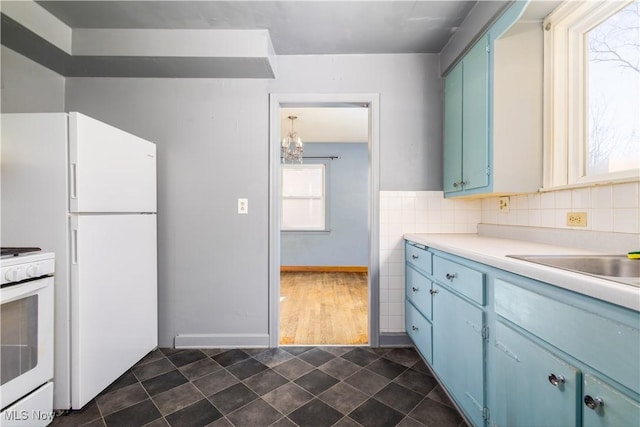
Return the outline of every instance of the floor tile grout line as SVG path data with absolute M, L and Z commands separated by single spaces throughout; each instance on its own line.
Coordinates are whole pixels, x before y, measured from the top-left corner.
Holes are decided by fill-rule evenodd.
M 170 426 L 171 425 L 165 417 L 161 410 L 153 399 L 153 398 L 148 391 L 144 386 L 137 376 L 136 377 L 138 380 L 140 385 L 148 396 L 148 398 L 157 410 L 161 417 L 151 421 L 152 422 L 156 421 L 161 418 Z M 178 369 L 172 361 L 161 351 L 161 352 L 166 359 L 177 369 Z M 106 427 L 108 427 L 105 420 L 104 422 Z M 132 372 L 135 377 L 135 373 Z
M 406 386 L 396 381 L 400 376 L 410 370 L 424 375 L 433 376 L 428 373 L 416 368 L 420 359 L 408 365 L 392 359 L 386 356 L 394 349 L 390 349 L 382 352 L 378 351 L 364 350 L 368 353 L 376 357 L 364 365 L 362 365 L 342 356 L 362 347 L 350 345 L 345 352 L 331 352 L 319 346 L 293 346 L 303 350 L 290 353 L 286 349 L 282 349 L 291 357 L 280 361 L 274 365 L 270 365 L 265 363 L 268 359 L 259 360 L 258 357 L 265 352 L 275 350 L 270 348 L 266 348 L 258 352 L 253 351 L 249 352 L 244 349 L 227 349 L 214 354 L 210 354 L 200 349 L 196 349 L 202 353 L 203 357 L 182 365 L 178 366 L 170 357 L 184 350 L 180 350 L 165 354 L 162 350 L 157 349 L 159 356 L 148 361 L 142 364 L 136 364 L 130 370 L 137 383 L 144 389 L 147 399 L 142 400 L 150 400 L 160 415 L 154 422 L 162 418 L 165 423 L 170 424 L 165 417 L 190 406 L 187 405 L 174 411 L 170 414 L 164 415 L 154 399 L 142 383 L 175 370 L 187 380 L 184 384 L 188 383 L 195 387 L 202 399 L 196 400 L 199 402 L 205 398 L 215 408 L 229 424 L 234 425 L 228 417 L 230 415 L 244 409 L 249 405 L 256 402 L 257 400 L 261 400 L 273 408 L 280 417 L 276 422 L 285 418 L 292 422 L 288 415 L 279 409 L 273 406 L 262 397 L 267 394 L 287 384 L 293 384 L 311 395 L 312 398 L 288 412 L 290 414 L 299 409 L 313 400 L 316 399 L 342 414 L 341 420 L 348 418 L 352 421 L 357 422 L 349 416 L 358 407 L 362 405 L 362 403 L 348 413 L 344 414 L 330 403 L 323 400 L 320 396 L 327 391 L 339 384 L 343 383 L 353 387 L 350 383 L 345 382 L 350 378 L 365 369 L 385 379 L 386 383 L 381 389 L 372 394 L 363 390 L 366 396 L 364 403 L 371 399 L 396 411 L 402 415 L 403 419 L 410 418 L 417 422 L 421 422 L 409 415 L 427 399 L 441 406 L 456 410 L 458 409 L 446 403 L 432 398 L 428 396 L 440 385 L 437 382 L 430 390 L 425 393 L 419 401 L 408 410 L 406 414 L 404 412 L 390 406 L 386 403 L 375 397 L 379 392 L 393 383 L 401 387 L 407 388 Z M 193 382 L 197 380 L 213 373 L 196 377 L 187 377 L 181 369 L 193 364 L 200 362 L 206 359 L 210 359 L 217 363 L 213 357 L 219 354 L 223 354 L 231 350 L 239 350 L 244 352 L 248 357 L 226 366 L 218 365 L 218 366 L 237 381 L 236 384 L 241 384 L 257 396 L 256 398 L 227 414 L 222 414 L 222 412 Z M 337 382 L 326 389 L 314 393 L 300 386 L 295 381 L 315 370 L 317 370 L 337 381 Z M 267 393 L 261 394 L 247 383 L 252 378 L 262 373 L 270 371 L 286 379 L 285 383 L 280 385 Z M 329 373 L 319 369 L 330 362 L 338 359 L 353 363 L 359 368 L 343 379 L 335 377 Z M 142 380 L 133 370 L 138 367 L 144 366 L 150 363 L 162 361 L 160 360 L 167 359 L 170 363 L 173 369 Z M 274 369 L 283 364 L 296 359 L 303 363 L 310 365 L 312 369 L 293 378 L 284 377 Z M 265 368 L 243 379 L 241 379 L 228 369 L 248 359 L 253 359 Z M 372 364 L 381 360 L 397 364 L 405 368 L 392 378 L 377 372 L 370 368 Z M 322 350 L 332 357 L 317 365 L 306 360 L 300 357 L 315 349 Z M 108 415 L 105 415 L 100 405 L 95 401 L 99 414 L 99 418 L 106 426 L 106 419 Z M 122 408 L 114 413 L 124 410 L 141 402 L 137 402 L 125 408 Z M 175 388 L 175 387 L 158 394 L 155 397 L 159 396 Z M 464 418 L 460 421 L 460 426 L 465 426 Z M 232 386 L 230 386 L 218 391 L 221 392 Z M 123 386 L 111 391 L 115 391 L 126 386 Z M 276 352 L 280 347 L 275 348 Z M 217 368 L 214 372 L 218 372 Z
M 328 402 L 325 401 L 319 396 L 323 393 L 329 390 L 339 384 L 345 382 L 345 380 L 351 377 L 362 370 L 362 369 L 366 369 L 375 362 L 381 359 L 383 359 L 383 355 L 379 355 L 379 356 L 368 364 L 363 366 L 358 365 L 360 369 L 356 371 L 351 375 L 341 380 L 341 379 L 336 378 L 325 372 L 324 373 L 339 381 L 330 387 L 319 394 L 312 394 L 313 398 L 289 412 L 292 413 L 308 403 L 313 399 L 317 399 L 322 402 L 328 405 L 328 406 L 342 414 L 341 420 L 348 417 L 351 421 L 355 421 L 349 415 L 358 408 L 355 408 L 348 413 L 344 414 Z M 401 412 L 394 408 L 389 407 L 387 404 L 381 401 L 375 397 L 376 393 L 372 395 L 367 395 L 366 403 L 369 399 L 373 399 L 382 404 L 390 408 L 395 410 L 402 415 L 403 419 L 409 416 L 410 411 L 405 414 Z M 399 376 L 411 368 L 404 365 L 400 365 L 405 368 L 403 371 L 391 379 L 381 375 L 383 377 L 389 381 L 385 387 L 392 383 Z M 330 353 L 333 357 L 331 359 L 320 365 L 316 366 L 312 364 L 314 368 L 311 372 L 314 370 L 320 370 L 319 368 L 331 361 L 337 358 L 341 358 L 341 355 L 337 355 Z M 411 410 L 415 409 L 417 405 L 423 402 L 427 397 L 426 393 L 422 398 Z M 245 405 L 241 408 L 238 408 L 232 412 L 232 413 L 240 410 L 245 407 L 251 403 L 256 402 L 254 401 L 258 399 L 254 399 L 253 401 Z M 308 363 L 310 363 L 305 360 L 298 357 L 303 354 L 307 353 L 307 350 L 299 355 L 294 357 Z M 284 417 L 288 418 L 288 415 L 284 414 L 276 408 L 273 408 Z M 295 379 L 294 379 L 288 381 L 297 385 L 294 381 L 307 374 L 302 374 L 301 376 Z M 243 382 L 258 374 L 255 374 L 250 377 L 246 378 Z M 400 386 L 405 387 L 400 384 L 396 383 Z M 251 356 L 255 359 L 255 355 Z M 384 359 L 386 360 L 393 361 L 389 359 Z M 258 398 L 262 398 L 259 395 Z M 347 359 L 342 358 L 346 361 Z M 280 386 L 281 388 L 284 384 Z M 372 372 L 377 373 L 370 370 Z M 270 369 L 272 368 L 267 367 Z M 269 404 L 268 402 L 265 403 Z M 229 421 L 231 420 L 226 419 Z M 274 365 L 277 366 L 279 365 Z M 350 383 L 345 383 L 348 384 Z M 275 390 L 278 388 L 274 389 Z

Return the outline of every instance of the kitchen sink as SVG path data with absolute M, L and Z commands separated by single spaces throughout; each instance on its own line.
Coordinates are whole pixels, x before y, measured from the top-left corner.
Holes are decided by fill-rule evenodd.
M 509 257 L 584 274 L 590 275 L 631 285 L 640 286 L 640 260 L 636 259 L 630 259 L 625 255 L 514 255 L 506 255 Z

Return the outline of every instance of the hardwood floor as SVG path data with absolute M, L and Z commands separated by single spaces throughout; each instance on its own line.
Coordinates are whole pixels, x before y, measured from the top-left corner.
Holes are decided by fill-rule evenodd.
M 281 272 L 280 299 L 280 345 L 355 345 L 368 343 L 368 296 L 367 273 L 349 272 Z

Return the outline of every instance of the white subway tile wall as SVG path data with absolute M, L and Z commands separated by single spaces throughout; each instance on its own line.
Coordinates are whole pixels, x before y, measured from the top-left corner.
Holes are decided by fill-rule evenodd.
M 459 200 L 445 199 L 442 191 L 381 191 L 380 196 L 380 328 L 382 333 L 404 332 L 404 245 L 403 234 L 408 233 L 476 233 L 482 215 L 481 211 L 482 205 L 479 200 Z
M 481 223 L 488 224 L 529 226 L 609 232 L 632 233 L 640 233 L 640 197 L 639 182 L 603 185 L 586 188 L 510 196 L 510 209 L 508 213 L 499 211 L 498 206 L 498 198 L 488 198 L 482 200 L 482 214 Z M 568 226 L 566 222 L 568 212 L 585 212 L 587 216 L 587 226 Z
M 572 229 L 640 234 L 640 183 L 602 185 L 586 188 L 511 196 L 509 213 L 499 211 L 498 197 L 475 200 L 445 199 L 442 191 L 380 191 L 380 330 L 384 333 L 404 332 L 404 267 L 403 234 L 408 233 L 476 233 L 478 223 L 504 225 L 512 225 Z M 574 227 L 565 225 L 567 212 L 587 212 L 587 227 Z

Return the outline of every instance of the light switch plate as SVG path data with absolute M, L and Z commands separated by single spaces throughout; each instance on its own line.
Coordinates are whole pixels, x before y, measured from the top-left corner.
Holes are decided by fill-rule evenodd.
M 248 214 L 248 199 L 244 198 L 239 198 L 238 201 L 238 214 Z
M 510 207 L 510 198 L 507 196 L 501 196 L 503 197 L 499 197 L 499 211 L 503 213 L 509 213 Z

